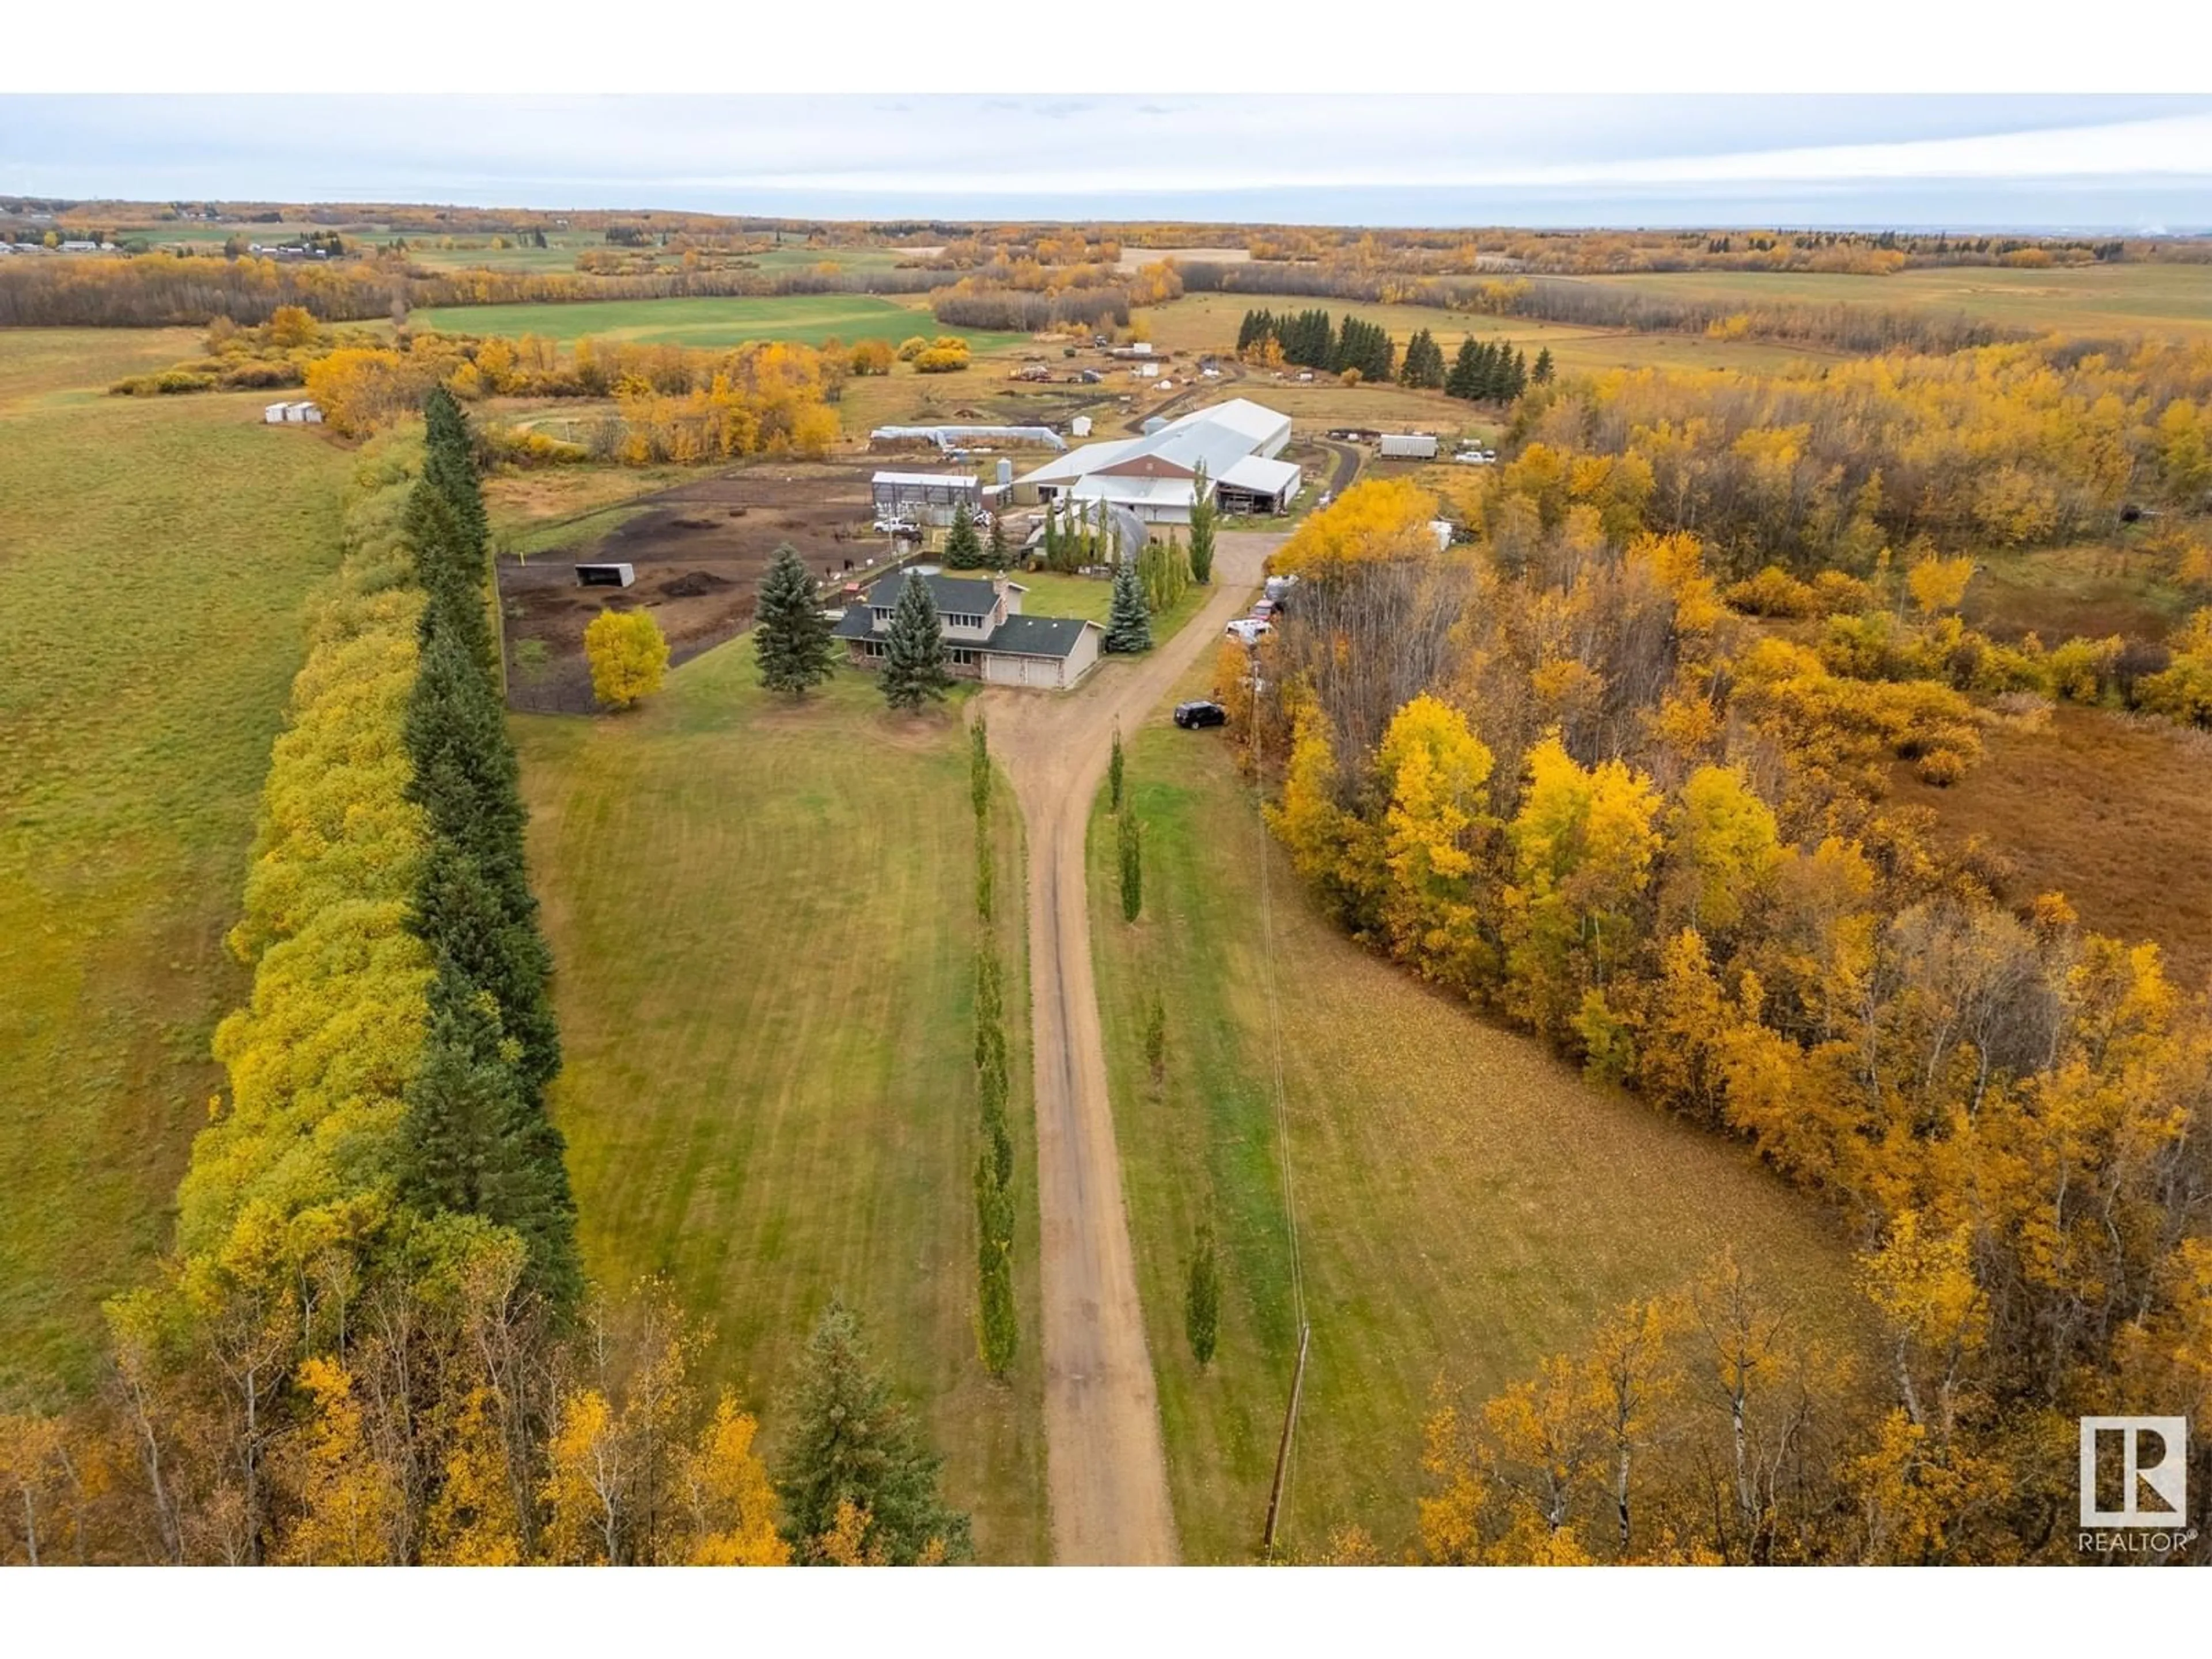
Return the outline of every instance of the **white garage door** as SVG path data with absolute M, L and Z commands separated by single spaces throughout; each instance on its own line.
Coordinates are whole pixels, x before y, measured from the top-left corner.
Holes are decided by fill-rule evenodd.
M 1060 682 L 1059 661 L 1050 659 L 1026 658 L 1021 659 L 1024 672 L 1024 684 L 1032 687 L 1055 688 Z

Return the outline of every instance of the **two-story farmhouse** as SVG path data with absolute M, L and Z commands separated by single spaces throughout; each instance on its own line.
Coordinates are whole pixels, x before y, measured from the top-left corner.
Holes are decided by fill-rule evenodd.
M 1097 623 L 1078 619 L 1024 616 L 1020 608 L 1026 589 L 1002 575 L 967 579 L 930 571 L 892 573 L 877 582 L 862 601 L 848 607 L 832 630 L 846 645 L 854 666 L 877 668 L 884 656 L 892 616 L 909 580 L 927 582 L 939 617 L 951 673 L 990 684 L 1053 689 L 1072 689 L 1097 663 L 1104 632 Z

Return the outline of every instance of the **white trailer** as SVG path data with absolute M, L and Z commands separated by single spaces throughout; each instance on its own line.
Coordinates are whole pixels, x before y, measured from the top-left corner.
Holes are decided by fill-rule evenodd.
M 1384 459 L 1433 459 L 1438 455 L 1438 440 L 1435 435 L 1424 434 L 1384 434 L 1379 438 L 1378 456 Z

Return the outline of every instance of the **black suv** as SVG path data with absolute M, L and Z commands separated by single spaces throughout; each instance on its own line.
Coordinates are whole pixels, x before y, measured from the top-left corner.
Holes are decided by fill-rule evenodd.
M 1180 704 L 1174 709 L 1173 717 L 1176 726 L 1186 729 L 1197 729 L 1224 726 L 1229 719 L 1226 711 L 1219 703 L 1208 701 L 1194 701 Z

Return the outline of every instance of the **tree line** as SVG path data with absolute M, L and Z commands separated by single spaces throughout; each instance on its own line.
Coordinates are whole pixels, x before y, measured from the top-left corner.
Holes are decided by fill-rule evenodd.
M 1364 266 L 1255 261 L 1234 264 L 1177 264 L 1186 293 L 1218 292 L 1274 297 L 1323 298 L 1423 307 L 1636 331 L 1703 334 L 1720 329 L 1743 337 L 1861 354 L 1892 351 L 1945 353 L 2030 338 L 2032 331 L 1989 322 L 1960 313 L 1843 301 L 1817 303 L 1790 300 L 1760 302 L 1662 295 L 1621 285 L 1539 276 L 1420 276 Z
M 1575 503 L 1590 503 L 1613 523 L 1696 531 L 1724 574 L 1746 578 L 1771 562 L 1802 574 L 1832 568 L 1864 576 L 1884 545 L 1904 550 L 1923 539 L 1938 550 L 2032 546 L 2117 531 L 2130 504 L 2156 502 L 2191 513 L 2212 501 L 2212 364 L 2194 347 L 2148 345 L 2115 354 L 2078 344 L 2047 342 L 1933 356 L 1902 355 L 1762 374 L 1729 370 L 1695 375 L 1652 369 L 1556 385 L 1524 400 L 1510 437 L 1522 447 L 1482 508 L 1490 536 L 1510 547 L 1559 525 Z
M 234 952 L 252 969 L 251 995 L 215 1033 L 226 1079 L 178 1187 L 175 1245 L 155 1281 L 108 1302 L 109 1363 L 100 1390 L 71 1407 L 0 1409 L 0 1559 L 254 1564 L 701 1562 L 954 1559 L 967 1548 L 966 1522 L 937 1498 L 935 1462 L 862 1350 L 849 1313 L 829 1310 L 798 1372 L 774 1484 L 755 1444 L 756 1421 L 695 1375 L 707 1335 L 683 1318 L 663 1285 L 605 1295 L 582 1279 L 561 1136 L 544 1108 L 561 1048 L 547 994 L 550 966 L 522 856 L 523 806 L 498 693 L 483 502 L 458 405 L 434 392 L 422 436 L 392 433 L 365 446 L 347 495 L 341 566 L 311 607 L 308 650 L 273 751 Z
M 1605 522 L 1587 505 L 1504 559 L 1495 542 L 1440 556 L 1419 532 L 1436 505 L 1404 484 L 1363 483 L 1306 524 L 1278 558 L 1305 576 L 1299 605 L 1263 646 L 1265 692 L 1254 709 L 1274 826 L 1302 874 L 1346 928 L 1422 976 L 1540 1034 L 1590 1073 L 1750 1146 L 1786 1178 L 1835 1206 L 1852 1231 L 1878 1364 L 1822 1348 L 1789 1312 L 1786 1292 L 1726 1263 L 1679 1297 L 1623 1310 L 1589 1352 L 1563 1356 L 1484 1406 L 1433 1423 L 1423 1538 L 1433 1559 L 2018 1560 L 2077 1559 L 2071 1528 L 2077 1414 L 2212 1406 L 2212 1009 L 2167 979 L 2155 948 L 2097 935 L 2057 893 L 2008 905 L 1967 855 L 1948 852 L 1886 801 L 1887 769 L 1899 760 L 1957 773 L 1979 753 L 1974 706 L 1942 681 L 1861 679 L 1833 671 L 1820 652 L 1734 621 L 1696 537 Z M 1930 613 L 1953 605 L 1954 574 L 1933 568 L 1913 588 Z M 1659 1403 L 1684 1378 L 1716 1412 Z

